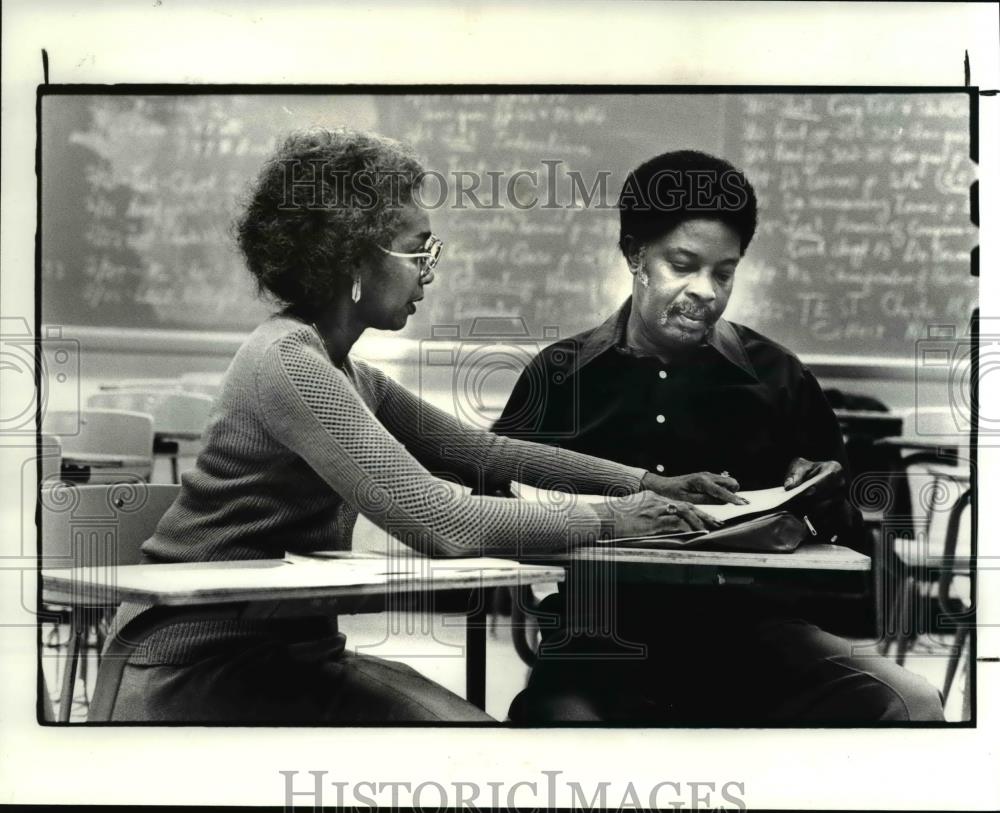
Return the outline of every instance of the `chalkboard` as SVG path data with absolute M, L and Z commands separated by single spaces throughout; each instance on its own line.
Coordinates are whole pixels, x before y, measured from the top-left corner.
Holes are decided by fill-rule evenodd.
M 371 98 L 346 96 L 335 101 L 311 97 L 233 96 L 52 96 L 42 99 L 42 264 L 43 320 L 65 324 L 220 331 L 250 329 L 272 310 L 258 298 L 231 236 L 231 226 L 250 182 L 286 130 L 310 124 L 334 126 L 348 119 L 363 129 L 375 126 Z
M 727 108 L 727 150 L 756 187 L 762 214 L 758 233 L 738 271 L 739 299 L 734 308 L 777 340 L 805 354 L 848 353 L 915 358 L 916 342 L 927 337 L 929 325 L 952 324 L 963 334 L 978 296 L 977 280 L 970 275 L 970 252 L 977 238 L 970 220 L 970 186 L 976 177 L 969 156 L 969 97 L 964 94 L 833 94 L 730 97 Z
M 729 314 L 803 353 L 844 353 L 912 357 L 914 341 L 930 321 L 965 320 L 977 296 L 967 259 L 976 234 L 969 224 L 968 99 L 967 95 L 483 94 L 443 95 L 343 94 L 51 95 L 42 99 L 42 267 L 43 321 L 68 325 L 211 331 L 249 331 L 271 308 L 258 299 L 231 237 L 231 224 L 261 163 L 288 130 L 312 125 L 368 128 L 411 143 L 435 174 L 424 189 L 434 228 L 447 245 L 425 302 L 402 335 L 419 339 L 430 335 L 433 326 L 456 325 L 461 336 L 486 317 L 503 317 L 532 336 L 567 336 L 601 321 L 628 294 L 631 280 L 618 253 L 615 199 L 629 168 L 660 151 L 694 147 L 721 154 L 747 170 L 761 197 L 761 229 L 739 271 Z

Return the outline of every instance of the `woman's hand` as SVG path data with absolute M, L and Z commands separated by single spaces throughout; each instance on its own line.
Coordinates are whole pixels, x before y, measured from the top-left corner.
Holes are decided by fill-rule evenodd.
M 602 519 L 602 535 L 606 538 L 623 538 L 685 532 L 695 530 L 712 530 L 721 527 L 722 523 L 700 511 L 688 502 L 668 499 L 648 490 L 624 497 L 613 499 L 594 505 Z
M 667 498 L 699 504 L 715 504 L 728 503 L 736 505 L 745 505 L 749 502 L 735 493 L 740 487 L 737 481 L 728 475 L 702 472 L 673 477 L 665 477 L 648 472 L 641 480 L 642 487 Z

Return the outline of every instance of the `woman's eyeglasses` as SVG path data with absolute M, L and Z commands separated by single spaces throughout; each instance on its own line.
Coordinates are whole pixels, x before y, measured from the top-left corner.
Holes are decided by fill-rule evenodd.
M 418 260 L 420 282 L 425 282 L 436 266 L 443 247 L 443 241 L 432 234 L 427 240 L 421 252 L 413 253 L 405 253 L 393 251 L 380 246 L 378 247 L 384 254 L 400 258 Z

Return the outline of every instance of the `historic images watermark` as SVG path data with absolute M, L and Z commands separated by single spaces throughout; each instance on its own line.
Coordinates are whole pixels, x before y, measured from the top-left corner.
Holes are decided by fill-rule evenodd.
M 994 394 L 997 371 L 1000 367 L 1000 318 L 979 318 L 979 337 L 974 337 L 966 325 L 936 322 L 928 325 L 926 336 L 915 343 L 914 370 L 914 418 L 912 432 L 929 443 L 966 448 L 972 445 L 971 436 L 974 429 L 980 446 L 993 446 L 1000 438 L 1000 419 L 988 396 Z M 946 392 L 947 402 L 942 404 L 940 391 L 943 386 Z
M 582 811 L 615 809 L 648 810 L 679 809 L 706 810 L 746 810 L 746 782 L 738 780 L 716 781 L 665 780 L 647 783 L 600 780 L 584 783 L 561 778 L 563 770 L 542 770 L 536 778 L 514 781 L 453 781 L 445 783 L 433 781 L 338 780 L 324 770 L 280 770 L 285 811 L 307 805 L 314 810 L 337 809 L 366 810 L 385 807 L 397 809 L 401 806 L 434 810 L 485 810 L 550 809 L 559 808 Z
M 347 208 L 367 210 L 384 207 L 387 201 L 399 206 L 408 196 L 417 207 L 430 211 L 448 208 L 458 210 L 548 210 L 590 208 L 616 211 L 619 207 L 619 196 L 615 191 L 621 186 L 620 201 L 634 211 L 685 211 L 693 214 L 741 210 L 749 198 L 746 178 L 736 170 L 719 173 L 712 170 L 660 170 L 643 185 L 630 174 L 620 186 L 610 170 L 599 169 L 587 178 L 580 170 L 567 168 L 562 158 L 540 158 L 540 168 L 507 170 L 455 170 L 445 173 L 428 168 L 417 172 L 376 168 L 358 171 L 337 168 L 324 158 L 305 161 L 296 158 L 278 160 L 282 173 L 283 199 L 279 209 L 302 209 Z
M 80 398 L 80 346 L 77 340 L 67 336 L 60 325 L 46 325 L 42 335 L 35 335 L 24 317 L 1 317 L 0 322 L 0 372 L 3 382 L 3 408 L 0 414 L 0 442 L 4 445 L 30 445 L 36 435 L 36 414 L 46 415 L 54 403 L 65 417 L 52 432 L 62 435 L 72 435 L 78 432 Z

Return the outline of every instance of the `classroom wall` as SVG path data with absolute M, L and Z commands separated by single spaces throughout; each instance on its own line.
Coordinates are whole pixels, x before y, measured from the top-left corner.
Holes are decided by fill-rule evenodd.
M 362 341 L 357 354 L 435 404 L 469 420 L 503 404 L 531 347 L 506 354 L 481 381 L 485 386 L 481 396 L 490 409 L 483 411 L 474 407 L 471 389 L 477 378 L 472 368 L 429 367 L 426 362 L 428 344 L 412 340 L 396 340 L 385 334 L 372 334 Z M 99 391 L 101 384 L 136 378 L 171 378 L 187 373 L 224 373 L 240 339 L 240 334 L 234 334 L 226 340 L 218 342 L 214 352 L 185 350 L 183 341 L 176 342 L 179 349 L 170 350 L 158 342 L 129 341 L 127 334 L 114 346 L 103 337 L 97 341 L 84 335 L 81 343 L 80 366 L 80 403 L 85 403 L 87 396 Z M 805 359 L 824 387 L 877 398 L 892 409 L 904 411 L 920 407 L 947 407 L 953 400 L 968 398 L 943 371 L 921 368 L 917 363 L 890 368 L 840 362 L 813 361 L 807 355 Z M 52 408 L 70 408 L 76 397 L 73 391 L 53 390 Z

